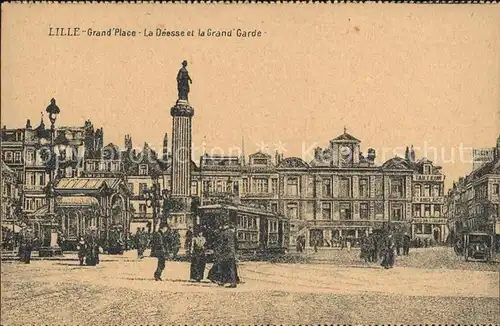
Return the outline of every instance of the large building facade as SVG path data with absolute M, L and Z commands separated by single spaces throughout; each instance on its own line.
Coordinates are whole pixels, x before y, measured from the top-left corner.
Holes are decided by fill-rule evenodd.
M 307 162 L 297 157 L 284 157 L 279 152 L 272 156 L 261 151 L 247 156 L 219 156 L 203 155 L 198 163 L 190 162 L 190 203 L 203 205 L 229 198 L 242 204 L 256 207 L 276 213 L 289 219 L 291 228 L 290 241 L 292 246 L 299 235 L 306 238 L 306 245 L 330 246 L 341 237 L 359 238 L 375 229 L 387 227 L 410 233 L 414 237 L 427 237 L 439 242 L 445 241 L 448 231 L 446 220 L 442 217 L 443 205 L 444 176 L 439 168 L 426 159 L 416 161 L 413 149 L 408 149 L 405 157 L 394 157 L 381 164 L 375 164 L 376 152 L 369 148 L 365 156 L 361 151 L 361 141 L 345 132 L 328 142 L 326 148 L 316 148 L 313 160 Z M 81 233 L 86 227 L 96 225 L 104 230 L 114 221 L 121 223 L 127 233 L 154 221 L 154 215 L 158 220 L 165 215 L 163 197 L 155 214 L 145 194 L 155 183 L 161 191 L 172 192 L 172 156 L 167 136 L 164 137 L 162 154 L 158 154 L 146 144 L 139 150 L 132 149 L 132 138 L 126 135 L 124 148 L 111 144 L 103 146 L 103 129 L 94 130 L 90 122 L 86 122 L 84 128 L 58 128 L 55 137 L 55 143 L 66 145 L 56 147 L 65 151 L 66 159 L 60 170 L 60 179 L 65 180 L 65 189 L 56 188 L 62 197 L 74 195 L 93 197 L 82 200 L 60 199 L 58 203 L 64 212 L 62 220 L 65 236 L 72 237 Z M 23 129 L 4 130 L 2 137 L 11 141 L 2 142 L 2 154 L 13 171 L 22 176 L 24 209 L 33 220 L 46 213 L 44 209 L 46 196 L 43 190 L 47 182 L 47 173 L 42 163 L 36 164 L 40 145 L 50 137 L 42 122 L 39 127 L 33 129 L 28 125 Z M 174 228 L 187 232 L 192 223 L 188 215 L 170 214 L 169 224 Z M 79 220 L 74 210 L 88 210 L 89 220 Z M 111 201 L 121 197 L 118 204 Z M 71 184 L 71 179 L 80 181 Z
M 489 162 L 484 163 L 480 166 L 476 165 L 473 171 L 468 175 L 459 179 L 448 192 L 446 199 L 445 212 L 452 235 L 452 241 L 456 241 L 462 232 L 479 231 L 490 233 L 497 236 L 497 241 L 500 241 L 500 213 L 499 209 L 500 201 L 500 137 L 499 135 L 494 152 L 493 160 Z

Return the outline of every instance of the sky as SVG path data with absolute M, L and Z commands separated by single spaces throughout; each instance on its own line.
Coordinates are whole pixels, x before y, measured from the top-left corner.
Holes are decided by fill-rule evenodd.
M 188 101 L 194 107 L 193 130 L 194 161 L 203 153 L 237 154 L 243 142 L 246 156 L 263 148 L 273 153 L 278 148 L 286 157 L 297 156 L 310 161 L 315 146 L 324 147 L 344 130 L 359 139 L 364 153 L 370 148 L 376 149 L 378 163 L 404 153 L 405 146 L 414 145 L 418 159 L 425 156 L 442 167 L 448 188 L 457 178 L 470 172 L 472 167 L 471 148 L 494 147 L 500 130 L 500 5 L 290 4 L 219 5 L 134 4 L 2 4 L 1 124 L 10 127 L 23 127 L 29 117 L 33 126 L 39 125 L 40 115 L 54 96 L 61 110 L 57 125 L 82 125 L 89 118 L 96 128 L 103 127 L 105 142 L 123 146 L 125 134 L 131 134 L 134 147 L 142 147 L 145 141 L 160 152 L 165 132 L 171 135 L 172 121 L 170 110 L 177 98 L 176 75 L 182 61 L 187 60 L 192 83 Z M 93 37 L 86 34 L 89 28 L 98 31 L 114 28 L 137 32 L 137 37 Z M 168 30 L 193 31 L 194 37 L 144 37 L 144 29 L 156 32 L 156 28 Z M 49 37 L 49 27 L 80 27 L 79 37 Z M 199 37 L 198 30 L 234 30 L 231 37 Z M 261 31 L 261 37 L 249 38 L 236 37 L 236 29 Z

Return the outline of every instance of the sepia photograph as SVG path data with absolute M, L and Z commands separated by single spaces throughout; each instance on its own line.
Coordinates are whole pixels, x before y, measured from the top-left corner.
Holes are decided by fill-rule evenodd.
M 500 324 L 500 4 L 293 3 L 63 3 L 38 1 L 1 3 L 1 90 L 0 103 L 1 185 L 1 325 L 345 325 Z

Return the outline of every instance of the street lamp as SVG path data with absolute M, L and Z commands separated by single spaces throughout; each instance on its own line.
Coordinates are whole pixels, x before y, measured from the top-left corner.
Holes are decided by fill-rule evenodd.
M 40 247 L 39 256 L 42 257 L 62 255 L 62 251 L 58 244 L 58 234 L 57 230 L 58 224 L 56 220 L 55 205 L 55 178 L 54 174 L 56 169 L 55 160 L 54 142 L 55 132 L 55 123 L 60 110 L 54 98 L 52 98 L 49 105 L 47 106 L 46 111 L 48 113 L 51 124 L 50 154 L 49 169 L 49 181 L 45 190 L 48 201 L 48 209 L 47 220 L 45 224 L 46 229 L 44 233 L 44 245 Z M 50 233 L 50 238 L 48 242 L 45 237 Z

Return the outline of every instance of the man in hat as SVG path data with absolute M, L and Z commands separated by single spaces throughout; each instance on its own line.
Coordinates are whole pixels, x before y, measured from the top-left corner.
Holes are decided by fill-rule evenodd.
M 161 223 L 158 231 L 153 233 L 151 246 L 154 251 L 157 258 L 157 267 L 154 276 L 155 281 L 162 281 L 161 277 L 162 273 L 165 268 L 165 264 L 167 252 L 166 248 L 165 239 L 165 233 L 167 232 L 168 228 L 167 224 Z

